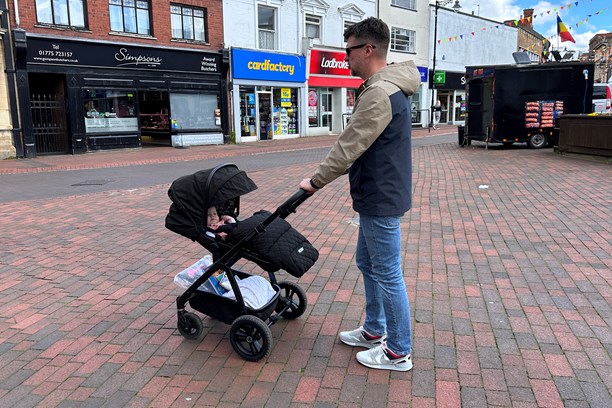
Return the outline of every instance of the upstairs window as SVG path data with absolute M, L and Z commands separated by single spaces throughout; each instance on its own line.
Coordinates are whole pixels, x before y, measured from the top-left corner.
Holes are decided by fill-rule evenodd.
M 393 51 L 411 53 L 415 53 L 415 48 L 416 32 L 411 30 L 404 29 L 395 27 L 392 27 L 391 32 L 391 44 L 390 49 Z
M 37 23 L 71 27 L 85 29 L 85 15 L 84 0 L 36 0 L 36 7 Z
M 396 6 L 402 8 L 413 10 L 416 10 L 416 0 L 391 0 L 391 4 L 392 6 Z
M 148 1 L 130 0 L 109 0 L 110 25 L 112 31 L 130 33 L 151 36 L 150 17 L 150 5 Z
M 305 37 L 313 39 L 321 39 L 321 28 L 322 22 L 320 16 L 311 15 L 306 13 L 305 20 Z
M 276 45 L 276 10 L 277 9 L 260 5 L 258 8 L 258 30 L 259 48 L 274 50 Z
M 202 42 L 207 42 L 207 9 L 171 4 L 170 8 L 171 14 L 171 24 L 172 38 Z

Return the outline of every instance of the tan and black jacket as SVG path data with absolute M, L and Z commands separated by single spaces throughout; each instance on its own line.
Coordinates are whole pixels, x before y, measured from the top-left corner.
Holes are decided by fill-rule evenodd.
M 413 61 L 388 65 L 366 80 L 360 88 L 351 118 L 345 130 L 341 133 L 332 149 L 313 175 L 312 181 L 317 187 L 322 187 L 348 171 L 354 210 L 362 214 L 382 216 L 400 216 L 411 208 L 411 120 L 410 97 L 420 84 L 420 75 Z

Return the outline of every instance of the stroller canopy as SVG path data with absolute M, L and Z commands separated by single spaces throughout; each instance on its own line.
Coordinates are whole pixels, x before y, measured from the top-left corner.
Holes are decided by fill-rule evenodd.
M 239 197 L 257 189 L 256 184 L 247 176 L 246 172 L 239 170 L 235 164 L 223 164 L 211 169 L 203 170 L 176 179 L 171 185 L 168 191 L 169 197 L 172 201 L 165 223 L 167 228 L 188 238 L 195 240 L 205 232 L 207 221 L 207 211 L 210 206 L 225 206 L 228 201 L 235 200 L 234 214 L 229 214 L 237 217 L 237 205 Z

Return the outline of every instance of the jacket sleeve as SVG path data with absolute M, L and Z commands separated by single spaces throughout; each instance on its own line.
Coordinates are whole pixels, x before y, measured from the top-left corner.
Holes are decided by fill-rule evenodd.
M 392 117 L 390 100 L 387 93 L 377 85 L 365 89 L 359 99 L 348 125 L 340 135 L 325 159 L 319 166 L 312 177 L 313 183 L 318 187 L 323 187 L 342 175 L 346 173 L 355 160 L 361 156 L 375 141 L 389 124 Z

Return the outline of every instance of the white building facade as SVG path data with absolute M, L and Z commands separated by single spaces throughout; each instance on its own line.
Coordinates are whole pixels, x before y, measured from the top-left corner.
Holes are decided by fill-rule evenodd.
M 466 107 L 465 88 L 465 67 L 475 65 L 515 64 L 512 53 L 516 51 L 518 39 L 518 29 L 496 21 L 442 7 L 438 8 L 437 34 L 435 28 L 435 6 L 430 4 L 430 32 L 429 67 L 433 69 L 434 47 L 435 42 L 435 70 L 437 74 L 432 76 L 435 88 L 429 92 L 428 106 L 432 105 L 436 98 L 440 100 L 443 107 L 441 119 L 441 123 L 458 124 L 464 124 Z
M 421 85 L 412 97 L 412 114 L 413 126 L 427 126 L 429 115 L 428 89 L 429 37 L 430 22 L 428 17 L 429 13 L 429 7 L 428 2 L 420 0 L 380 0 L 379 5 L 379 17 L 388 24 L 391 32 L 391 39 L 388 57 L 388 62 L 400 62 L 413 59 L 421 75 Z
M 225 47 L 230 49 L 231 69 L 231 105 L 236 142 L 246 142 L 273 138 L 278 139 L 320 134 L 339 133 L 352 109 L 355 89 L 361 84 L 361 80 L 350 76 L 350 72 L 344 60 L 344 29 L 354 23 L 376 14 L 376 2 L 369 0 L 350 1 L 330 0 L 225 0 L 223 4 Z

